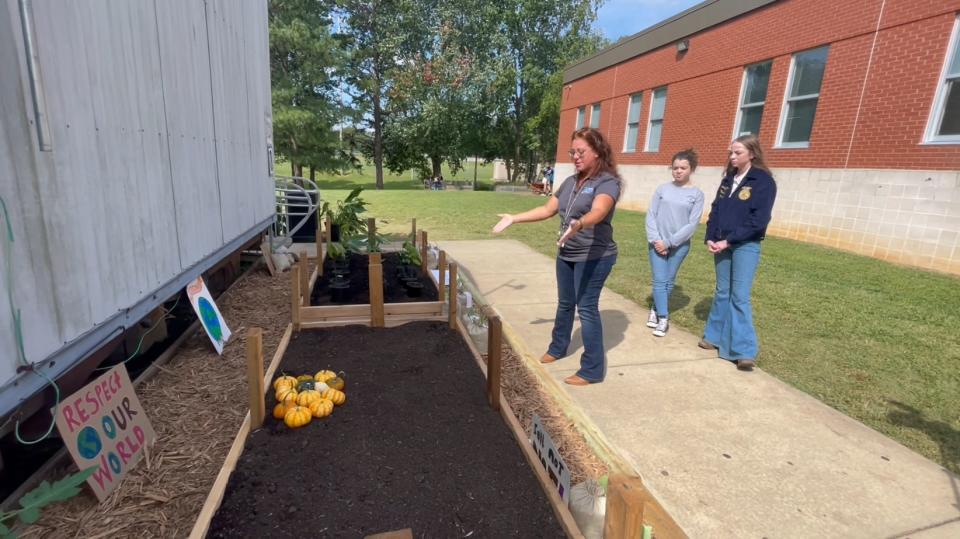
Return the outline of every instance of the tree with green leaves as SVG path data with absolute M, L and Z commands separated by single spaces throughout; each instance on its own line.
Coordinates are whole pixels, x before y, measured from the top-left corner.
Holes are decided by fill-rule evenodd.
M 396 76 L 424 47 L 430 36 L 424 23 L 430 7 L 416 0 L 334 0 L 341 24 L 336 37 L 347 58 L 345 74 L 346 86 L 363 122 L 373 133 L 365 153 L 374 162 L 377 189 L 383 189 L 384 139 L 385 125 L 393 111 L 392 102 Z
M 495 34 L 500 75 L 497 86 L 500 101 L 506 109 L 495 120 L 498 149 L 505 161 L 509 180 L 514 181 L 522 175 L 532 179 L 537 161 L 555 156 L 555 142 L 548 142 L 549 137 L 555 139 L 559 116 L 559 95 L 562 84 L 562 70 L 569 64 L 598 50 L 606 43 L 605 39 L 589 29 L 603 0 L 518 0 L 514 2 L 500 4 L 501 32 Z
M 271 0 L 269 7 L 269 20 L 274 140 L 276 156 L 291 161 L 293 176 L 302 176 L 304 165 L 312 170 L 338 170 L 355 164 L 349 145 L 342 144 L 340 134 L 335 126 L 343 121 L 344 112 L 339 101 L 338 86 L 335 74 L 341 69 L 345 59 L 331 33 L 330 4 L 321 0 Z

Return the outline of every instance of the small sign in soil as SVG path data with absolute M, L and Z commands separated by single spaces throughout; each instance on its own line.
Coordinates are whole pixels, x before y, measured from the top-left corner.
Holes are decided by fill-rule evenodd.
M 252 432 L 232 475 L 222 503 L 211 524 L 209 537 L 251 537 L 312 536 L 360 537 L 377 532 L 411 528 L 415 537 L 561 537 L 565 534 L 510 429 L 486 402 L 483 378 L 464 340 L 445 323 L 419 322 L 388 329 L 353 326 L 300 332 L 292 338 L 276 375 L 314 373 L 322 369 L 344 370 L 346 402 L 331 415 L 294 430 L 269 416 L 262 429 Z M 276 402 L 268 395 L 268 408 Z

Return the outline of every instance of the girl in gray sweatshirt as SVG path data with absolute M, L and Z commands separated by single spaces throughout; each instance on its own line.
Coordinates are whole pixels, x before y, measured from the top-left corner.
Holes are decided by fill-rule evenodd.
M 659 185 L 653 196 L 646 215 L 646 229 L 650 264 L 653 277 L 652 290 L 653 302 L 646 325 L 654 329 L 653 336 L 664 337 L 669 329 L 668 299 L 681 264 L 689 251 L 690 240 L 699 224 L 704 204 L 704 193 L 690 183 L 690 177 L 698 165 L 697 155 L 691 148 L 674 154 L 671 166 L 673 181 Z

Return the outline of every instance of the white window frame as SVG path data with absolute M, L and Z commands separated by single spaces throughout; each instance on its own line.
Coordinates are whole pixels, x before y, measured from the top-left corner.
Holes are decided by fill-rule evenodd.
M 740 93 L 737 101 L 738 105 L 734 125 L 733 136 L 731 140 L 740 136 L 742 130 L 741 125 L 743 109 L 748 108 L 765 107 L 766 99 L 762 102 L 751 103 L 747 104 L 743 103 L 744 96 L 746 89 L 746 84 L 748 79 L 747 74 L 750 68 L 767 63 L 771 63 L 771 74 L 772 72 L 772 60 L 767 60 L 747 65 L 744 67 L 743 72 Z M 769 77 L 767 83 L 767 88 L 769 91 Z M 753 134 L 758 136 L 758 133 Z
M 955 74 L 951 80 L 947 80 L 949 66 L 952 62 L 952 53 L 960 57 L 960 15 L 958 15 L 952 30 L 939 78 L 937 91 L 933 100 L 923 143 L 928 144 L 960 144 L 960 135 L 937 135 L 945 113 L 947 90 L 951 85 L 958 85 L 953 91 L 960 91 L 960 73 Z
M 601 103 L 593 103 L 590 108 L 590 117 L 588 125 L 592 128 L 598 129 L 600 128 L 601 114 Z
M 576 131 L 584 127 L 586 114 L 586 106 L 581 106 L 577 108 L 576 127 Z
M 633 153 L 637 151 L 637 144 L 639 140 L 639 127 L 641 123 L 640 120 L 642 112 L 643 96 L 643 91 L 628 95 L 627 100 L 627 109 L 626 122 L 624 134 L 624 140 L 623 153 Z M 634 97 L 639 97 L 637 104 L 637 122 L 636 120 L 637 135 L 636 140 L 633 141 L 633 149 L 629 148 L 629 136 L 631 123 L 630 120 Z
M 659 152 L 660 142 L 662 141 L 664 117 L 665 117 L 667 94 L 667 85 L 651 90 L 651 102 L 648 114 L 648 124 L 647 131 L 645 136 L 644 151 L 654 153 Z M 654 106 L 657 92 L 661 90 L 663 91 L 663 107 L 662 116 L 659 118 L 653 118 Z M 660 138 L 657 142 L 657 148 L 650 148 L 650 136 L 652 131 L 652 127 L 655 122 L 659 122 L 661 126 L 660 133 Z
M 817 50 L 827 48 L 829 57 L 829 45 L 815 47 L 794 53 L 791 57 L 788 79 L 780 112 L 779 124 L 775 148 L 809 148 L 810 141 L 800 142 L 784 142 L 783 139 L 788 113 L 789 104 L 793 101 L 799 101 L 808 100 L 814 98 L 818 99 L 817 107 L 819 107 L 819 99 L 821 92 L 814 94 L 806 94 L 798 96 L 790 96 L 795 75 L 795 60 L 798 55 Z M 823 77 L 827 75 L 825 66 Z M 821 89 L 823 82 L 823 78 L 821 78 Z

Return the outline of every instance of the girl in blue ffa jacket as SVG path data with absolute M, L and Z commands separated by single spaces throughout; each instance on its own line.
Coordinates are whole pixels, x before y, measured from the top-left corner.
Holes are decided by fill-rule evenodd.
M 715 294 L 702 339 L 699 344 L 701 348 L 718 350 L 719 357 L 734 362 L 740 370 L 753 370 L 758 351 L 757 337 L 753 325 L 750 298 L 752 283 L 760 258 L 760 243 L 764 238 L 776 195 L 776 184 L 763 159 L 761 147 L 756 135 L 744 135 L 735 139 L 729 149 L 729 161 L 712 205 L 707 224 L 706 246 L 714 256 L 716 279 Z

